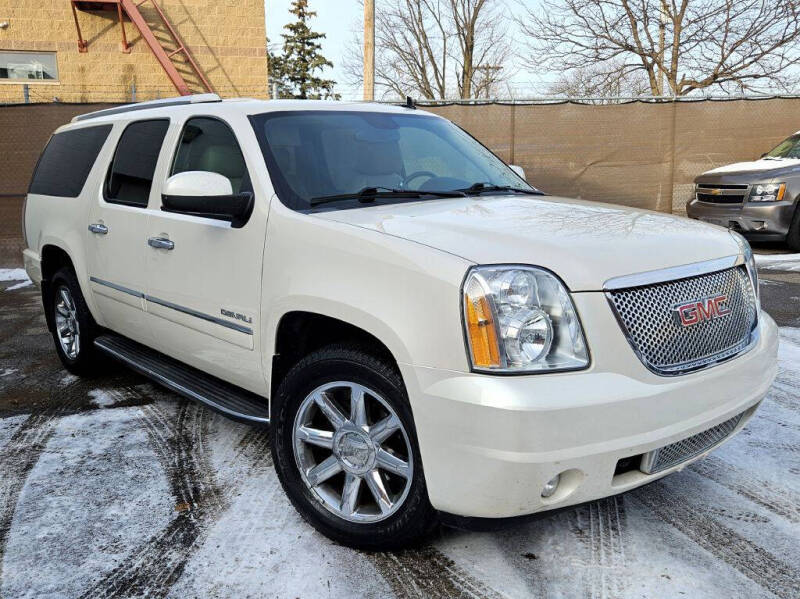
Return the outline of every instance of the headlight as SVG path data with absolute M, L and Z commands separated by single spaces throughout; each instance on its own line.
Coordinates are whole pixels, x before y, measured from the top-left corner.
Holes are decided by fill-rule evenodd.
M 778 184 L 757 184 L 752 187 L 748 201 L 753 202 L 770 202 L 781 201 L 785 195 L 786 183 L 780 183 Z
M 759 308 L 760 308 L 760 293 L 757 270 L 753 252 L 749 243 L 741 234 L 729 230 L 729 232 L 734 238 L 739 246 L 740 252 L 742 256 L 754 289 Z
M 479 266 L 470 270 L 464 284 L 463 293 L 463 309 L 465 330 L 473 369 L 490 372 L 537 372 L 580 369 L 589 365 L 588 353 L 581 325 L 571 299 L 563 284 L 552 273 L 536 267 L 516 266 Z

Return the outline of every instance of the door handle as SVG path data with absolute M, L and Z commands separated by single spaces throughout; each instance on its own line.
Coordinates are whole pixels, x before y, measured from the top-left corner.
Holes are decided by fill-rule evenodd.
M 175 246 L 174 242 L 168 239 L 159 237 L 153 237 L 148 239 L 148 245 L 154 248 L 159 249 L 172 250 Z
M 108 232 L 108 227 L 103 224 L 99 223 L 89 224 L 88 229 L 89 231 L 96 234 L 106 235 Z

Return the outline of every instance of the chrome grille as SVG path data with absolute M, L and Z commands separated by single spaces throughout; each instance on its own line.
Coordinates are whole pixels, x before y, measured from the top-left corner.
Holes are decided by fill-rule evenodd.
M 698 184 L 696 187 L 696 197 L 698 201 L 713 203 L 739 204 L 743 203 L 748 191 L 749 186 L 736 184 L 726 185 L 720 185 Z
M 610 291 L 607 294 L 619 321 L 637 355 L 651 371 L 664 375 L 683 374 L 735 356 L 749 346 L 757 317 L 757 303 L 749 276 L 743 265 L 711 273 L 672 281 Z M 722 295 L 727 295 L 726 307 L 731 311 L 723 317 L 703 320 L 691 326 L 682 326 L 676 307 L 684 303 Z
M 653 474 L 672 467 L 692 458 L 710 449 L 725 439 L 735 430 L 741 419 L 743 414 L 739 414 L 733 418 L 707 430 L 690 437 L 644 454 L 640 467 L 641 471 L 647 474 Z

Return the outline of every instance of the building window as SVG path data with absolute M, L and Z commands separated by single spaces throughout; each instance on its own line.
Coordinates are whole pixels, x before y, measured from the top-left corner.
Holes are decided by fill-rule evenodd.
M 0 80 L 15 81 L 58 81 L 57 61 L 55 52 L 29 52 L 0 50 Z

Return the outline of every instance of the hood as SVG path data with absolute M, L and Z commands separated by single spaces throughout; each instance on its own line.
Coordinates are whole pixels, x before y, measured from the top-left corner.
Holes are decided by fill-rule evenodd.
M 705 172 L 701 177 L 707 175 L 727 175 L 750 174 L 756 174 L 762 177 L 770 178 L 770 171 L 780 172 L 787 171 L 795 172 L 800 171 L 800 159 L 760 159 L 760 160 L 736 163 L 727 165 Z
M 363 227 L 423 244 L 461 257 L 478 264 L 517 263 L 542 266 L 558 274 L 572 291 L 597 291 L 610 278 L 698 262 L 738 254 L 739 248 L 733 237 L 723 228 L 665 214 L 605 204 L 551 197 L 484 196 L 397 204 L 316 213 L 317 217 Z

